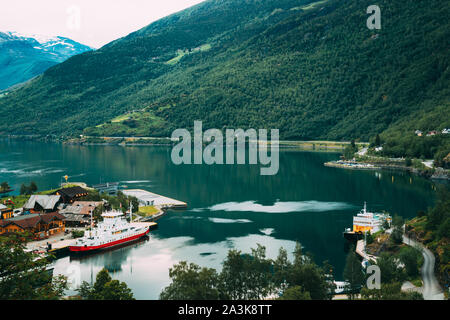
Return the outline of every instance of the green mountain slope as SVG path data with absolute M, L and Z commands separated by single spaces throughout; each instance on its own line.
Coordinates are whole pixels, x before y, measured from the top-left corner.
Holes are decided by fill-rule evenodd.
M 450 3 L 445 1 L 381 0 L 377 3 L 382 9 L 382 29 L 371 31 L 366 26 L 366 9 L 373 2 L 366 0 L 333 0 L 325 1 L 283 0 L 211 0 L 160 20 L 141 30 L 111 43 L 99 50 L 74 57 L 52 68 L 23 88 L 0 99 L 0 107 L 4 120 L 0 125 L 0 133 L 73 135 L 83 133 L 91 135 L 117 135 L 168 136 L 174 128 L 191 128 L 194 120 L 203 120 L 205 128 L 239 127 L 244 128 L 279 128 L 282 139 L 367 139 L 387 129 L 398 131 L 416 128 L 424 130 L 450 127 L 448 107 L 449 97 L 449 70 L 448 66 L 450 30 L 449 23 Z

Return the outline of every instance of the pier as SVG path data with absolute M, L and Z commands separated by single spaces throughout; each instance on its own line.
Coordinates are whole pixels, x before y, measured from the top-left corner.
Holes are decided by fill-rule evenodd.
M 155 222 L 133 222 L 132 221 L 131 226 L 140 227 L 144 226 L 148 226 L 150 231 L 156 230 L 158 228 L 158 224 Z
M 130 189 L 128 190 L 122 190 L 123 194 L 127 196 L 132 196 L 137 198 L 139 202 L 140 206 L 154 206 L 163 209 L 183 209 L 187 208 L 187 203 L 167 197 L 141 189 Z
M 62 240 L 57 242 L 51 243 L 49 243 L 47 252 L 56 256 L 56 257 L 60 257 L 64 255 L 69 254 L 69 247 L 75 243 L 77 239 L 65 239 L 67 240 Z

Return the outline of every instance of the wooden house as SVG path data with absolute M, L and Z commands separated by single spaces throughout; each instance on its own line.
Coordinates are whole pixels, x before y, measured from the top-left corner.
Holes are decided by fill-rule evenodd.
M 44 239 L 65 231 L 65 217 L 55 211 L 51 213 L 47 213 L 41 214 L 37 213 L 24 215 L 4 220 L 0 220 L 0 235 L 15 233 L 21 233 L 28 232 L 34 235 L 34 239 Z
M 88 191 L 82 187 L 76 186 L 75 187 L 61 188 L 53 194 L 61 196 L 63 204 L 64 203 L 72 203 L 80 198 L 88 195 Z
M 57 195 L 32 195 L 23 207 L 23 211 L 28 211 L 31 213 L 43 213 L 56 212 L 58 206 L 61 202 L 61 196 Z

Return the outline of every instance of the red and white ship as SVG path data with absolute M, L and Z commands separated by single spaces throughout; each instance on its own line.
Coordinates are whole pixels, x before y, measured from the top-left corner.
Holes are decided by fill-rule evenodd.
M 76 243 L 68 248 L 72 252 L 86 252 L 104 249 L 134 241 L 146 235 L 150 232 L 150 227 L 146 225 L 136 224 L 127 222 L 121 211 L 113 210 L 102 213 L 103 221 L 98 223 L 98 226 L 87 232 L 84 237 L 77 239 Z

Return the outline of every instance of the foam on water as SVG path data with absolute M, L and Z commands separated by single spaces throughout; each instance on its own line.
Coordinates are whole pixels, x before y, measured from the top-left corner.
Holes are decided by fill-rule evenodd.
M 252 223 L 253 221 L 246 219 L 233 219 L 215 218 L 208 218 L 208 220 L 214 223 Z
M 342 202 L 333 202 L 311 201 L 304 201 L 276 202 L 272 205 L 262 205 L 255 202 L 257 201 L 246 201 L 244 202 L 228 202 L 214 205 L 206 209 L 212 211 L 241 212 L 250 212 L 273 213 L 305 212 L 324 212 L 328 211 L 352 209 L 355 207 L 350 204 Z
M 274 233 L 275 230 L 272 228 L 263 228 L 265 229 L 260 229 L 259 231 L 264 234 L 268 236 Z

